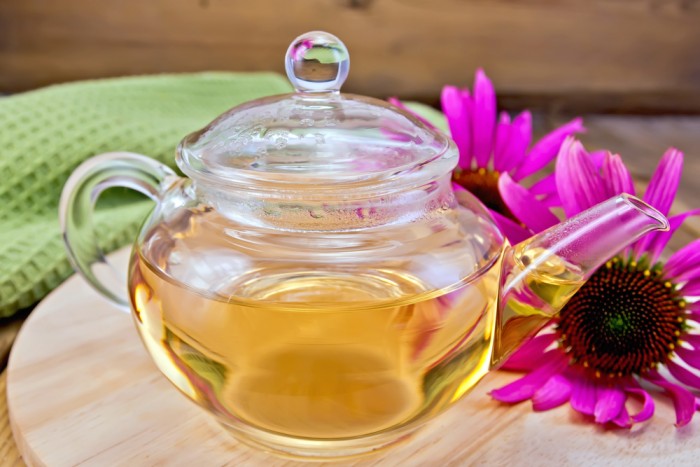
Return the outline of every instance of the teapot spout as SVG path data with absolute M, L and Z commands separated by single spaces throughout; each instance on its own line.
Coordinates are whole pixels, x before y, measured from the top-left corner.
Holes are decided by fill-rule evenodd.
M 617 253 L 650 231 L 670 229 L 668 220 L 657 210 L 635 197 L 624 194 L 599 204 L 513 247 L 507 248 L 504 254 L 500 279 L 499 300 L 496 318 L 491 363 L 492 368 L 499 367 L 521 343 L 533 336 L 553 318 L 596 270 Z

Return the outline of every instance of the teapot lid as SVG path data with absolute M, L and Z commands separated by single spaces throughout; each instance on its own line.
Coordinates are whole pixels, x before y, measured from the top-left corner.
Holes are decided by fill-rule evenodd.
M 205 128 L 186 137 L 178 148 L 178 165 L 188 176 L 214 183 L 259 189 L 267 183 L 276 191 L 288 189 L 297 190 L 301 185 L 316 190 L 331 189 L 335 191 L 350 188 L 354 190 L 389 183 L 396 185 L 423 183 L 450 172 L 457 163 L 457 152 L 447 136 L 429 127 L 407 112 L 379 99 L 340 93 L 340 89 L 348 74 L 350 62 L 347 48 L 339 39 L 328 33 L 316 31 L 299 36 L 289 45 L 285 60 L 287 75 L 296 92 L 259 99 L 237 106 L 219 117 Z

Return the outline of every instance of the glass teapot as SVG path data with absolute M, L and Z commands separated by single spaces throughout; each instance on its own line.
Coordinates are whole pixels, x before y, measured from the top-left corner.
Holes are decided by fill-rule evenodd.
M 634 197 L 621 195 L 513 247 L 506 242 L 486 209 L 468 192 L 453 193 L 450 176 L 459 158 L 450 138 L 383 101 L 338 92 L 349 71 L 349 55 L 341 41 L 328 33 L 312 32 L 295 39 L 286 53 L 286 71 L 297 92 L 265 98 L 237 106 L 182 141 L 177 150 L 177 165 L 189 178 L 179 178 L 172 170 L 147 157 L 126 153 L 107 153 L 84 162 L 68 180 L 61 199 L 60 218 L 70 260 L 93 287 L 119 306 L 130 309 L 141 338 L 157 367 L 182 393 L 209 412 L 241 440 L 271 451 L 303 456 L 327 457 L 352 455 L 389 446 L 456 402 L 524 340 L 544 326 L 603 262 L 648 231 L 669 228 L 664 216 Z M 94 202 L 104 189 L 115 186 L 131 187 L 157 201 L 134 243 L 127 285 L 110 269 L 97 245 L 90 218 Z

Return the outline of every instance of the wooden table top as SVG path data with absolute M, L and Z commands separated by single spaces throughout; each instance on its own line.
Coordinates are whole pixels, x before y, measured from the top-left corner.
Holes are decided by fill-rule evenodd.
M 14 441 L 9 421 L 7 405 L 7 401 L 5 396 L 6 390 L 6 372 L 3 372 L 0 376 L 0 393 L 2 397 L 0 397 L 0 461 L 4 467 L 17 466 L 23 466 L 25 465 Z
M 606 148 L 621 154 L 640 186 L 644 187 L 659 159 L 667 147 L 674 146 L 685 152 L 686 156 L 682 182 L 677 199 L 671 212 L 679 212 L 692 208 L 700 207 L 700 185 L 695 178 L 700 176 L 700 117 L 655 117 L 599 116 L 594 115 L 584 118 L 588 133 L 581 138 L 588 149 Z M 9 424 L 5 394 L 6 376 L 4 372 L 0 376 L 0 454 L 0 465 L 7 466 L 24 465 L 12 437 Z M 13 340 L 22 321 L 14 320 L 0 323 L 0 360 L 5 361 Z M 670 244 L 671 248 L 677 248 L 700 236 L 700 219 L 689 219 Z M 545 118 L 539 117 L 540 132 L 555 124 L 562 123 L 556 118 Z M 700 423 L 696 420 L 692 423 Z

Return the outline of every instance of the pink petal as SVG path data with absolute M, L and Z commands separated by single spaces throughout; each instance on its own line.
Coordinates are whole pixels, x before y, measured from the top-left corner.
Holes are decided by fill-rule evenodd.
M 693 368 L 700 369 L 700 352 L 691 350 L 681 346 L 675 348 L 675 353 L 685 362 Z M 688 335 L 680 339 L 687 342 Z M 700 340 L 696 341 L 700 343 Z M 696 337 L 700 337 L 700 336 L 693 336 Z
M 430 121 L 418 114 L 414 112 L 410 109 L 397 98 L 395 97 L 391 97 L 387 99 L 388 102 L 397 107 L 412 115 L 427 127 L 436 130 L 437 128 Z
M 500 165 L 503 167 L 499 171 L 504 172 L 508 172 L 522 163 L 526 155 L 526 151 L 531 142 L 532 134 L 532 117 L 530 111 L 524 111 L 515 118 L 511 126 L 510 138 L 505 153 L 504 162 Z
M 488 210 L 502 234 L 509 240 L 511 244 L 516 244 L 521 242 L 532 236 L 532 232 L 519 224 L 495 211 Z M 455 193 L 464 192 L 469 192 L 465 188 L 458 184 L 453 182 L 452 184 L 452 188 Z
M 459 166 L 467 170 L 471 169 L 472 154 L 471 141 L 471 121 L 468 106 L 468 95 L 466 96 L 457 88 L 453 86 L 445 86 L 442 91 L 441 100 L 442 109 L 446 117 L 452 138 L 457 146 L 459 151 Z
M 643 253 L 645 249 L 649 253 L 652 263 L 656 262 L 664 249 L 674 234 L 688 217 L 700 215 L 700 209 L 696 209 L 674 216 L 668 218 L 670 227 L 668 231 L 664 232 L 653 232 L 644 236 L 634 247 L 634 251 L 639 254 Z
M 566 216 L 571 217 L 605 200 L 605 195 L 600 177 L 591 159 L 584 149 L 580 142 L 570 137 L 563 144 L 556 165 L 556 184 Z
M 700 307 L 700 302 L 696 302 L 687 307 L 688 309 L 685 316 L 687 320 L 688 319 L 700 323 L 700 311 L 696 308 Z M 684 336 L 680 339 L 683 341 L 688 342 L 687 336 Z
M 699 377 L 676 363 L 672 361 L 668 361 L 666 365 L 670 373 L 678 380 L 683 383 L 696 389 L 700 389 L 700 377 Z
M 491 155 L 494 138 L 494 130 L 496 118 L 496 97 L 493 85 L 482 69 L 478 69 L 475 76 L 473 99 L 473 104 L 472 137 L 474 154 L 478 167 L 487 168 L 489 159 Z
M 694 395 L 688 390 L 670 382 L 664 379 L 655 369 L 647 373 L 646 379 L 656 385 L 665 389 L 667 393 L 673 400 L 676 413 L 676 426 L 683 426 L 687 424 L 692 420 L 696 407 L 696 403 Z
M 599 150 L 595 151 L 589 153 L 589 157 L 590 157 L 597 171 L 598 170 L 602 169 L 603 164 L 606 158 L 610 151 L 604 150 Z
M 542 205 L 548 208 L 552 208 L 561 207 L 561 201 L 559 196 L 556 192 L 554 194 L 543 197 L 540 201 Z
M 669 258 L 664 267 L 665 272 L 667 276 L 673 278 L 678 282 L 682 282 L 691 278 L 700 276 L 700 239 L 696 239 L 676 252 Z
M 571 392 L 571 382 L 566 379 L 562 374 L 555 374 L 539 389 L 532 395 L 532 403 L 534 411 L 543 411 L 552 409 L 561 405 L 569 400 Z
M 603 184 L 607 190 L 606 199 L 624 193 L 635 195 L 635 190 L 632 178 L 628 170 L 622 161 L 620 156 L 607 153 L 602 166 L 602 174 Z
M 623 405 L 619 413 L 615 418 L 610 421 L 619 427 L 626 428 L 630 428 L 632 425 L 632 419 L 629 414 L 625 406 Z
M 469 192 L 465 188 L 458 184 L 454 182 L 451 183 L 451 184 L 453 192 L 457 193 L 458 192 Z
M 512 130 L 509 115 L 505 112 L 501 112 L 496 128 L 494 148 L 493 152 L 494 156 L 494 169 L 500 172 L 504 171 L 504 167 L 510 164 L 508 160 L 510 156 L 507 152 Z
M 625 394 L 620 388 L 613 386 L 599 386 L 596 391 L 596 402 L 594 412 L 595 422 L 603 424 L 609 422 L 617 417 L 624 406 L 625 400 Z
M 698 259 L 696 263 L 691 267 L 684 271 L 683 273 L 676 276 L 674 282 L 678 283 L 679 282 L 686 282 L 695 280 L 700 279 L 700 259 Z
M 679 292 L 685 297 L 696 297 L 700 296 L 700 280 L 694 280 L 686 282 L 680 289 L 679 287 Z
M 503 387 L 494 390 L 490 393 L 493 398 L 502 402 L 515 403 L 531 398 L 537 390 L 541 388 L 552 376 L 561 372 L 567 365 L 567 358 L 557 349 L 553 349 L 544 354 L 541 360 L 543 364 L 530 373 L 519 379 Z
M 700 335 L 694 334 L 687 334 L 687 333 L 682 336 L 681 340 L 688 343 L 695 348 L 695 349 L 700 350 Z
M 559 219 L 544 206 L 526 189 L 512 180 L 508 174 L 504 173 L 499 178 L 498 186 L 502 199 L 514 215 L 526 225 L 535 232 L 539 232 L 559 223 Z
M 596 402 L 596 385 L 584 375 L 579 375 L 573 382 L 572 392 L 570 402 L 571 407 L 575 410 L 586 415 L 593 415 L 595 410 Z
M 543 168 L 556 157 L 564 140 L 569 136 L 575 133 L 583 132 L 584 130 L 581 118 L 576 118 L 557 128 L 540 139 L 531 149 L 524 160 L 524 162 L 513 175 L 514 180 L 520 180 L 534 173 Z
M 554 173 L 548 175 L 531 186 L 529 190 L 532 194 L 537 196 L 541 203 L 543 205 L 548 208 L 557 207 L 561 207 L 561 201 L 556 186 L 556 174 Z
M 648 392 L 641 388 L 638 383 L 634 382 L 632 385 L 625 387 L 625 391 L 635 395 L 643 399 L 643 405 L 639 412 L 631 417 L 636 424 L 647 420 L 653 416 L 655 409 L 655 405 L 652 397 Z
M 500 370 L 517 371 L 530 371 L 540 363 L 542 356 L 547 348 L 556 340 L 557 336 L 553 333 L 544 333 L 533 338 L 521 345 L 507 360 L 501 367 Z
M 669 148 L 662 158 L 654 173 L 644 196 L 644 200 L 665 215 L 668 214 L 672 203 L 676 195 L 682 172 L 683 164 L 683 153 L 674 148 Z
M 489 211 L 495 221 L 499 229 L 511 244 L 516 244 L 521 242 L 532 236 L 532 232 L 519 224 L 495 211 Z
M 556 177 L 555 173 L 552 173 L 543 178 L 531 186 L 529 190 L 533 195 L 549 195 L 557 193 L 556 184 Z

